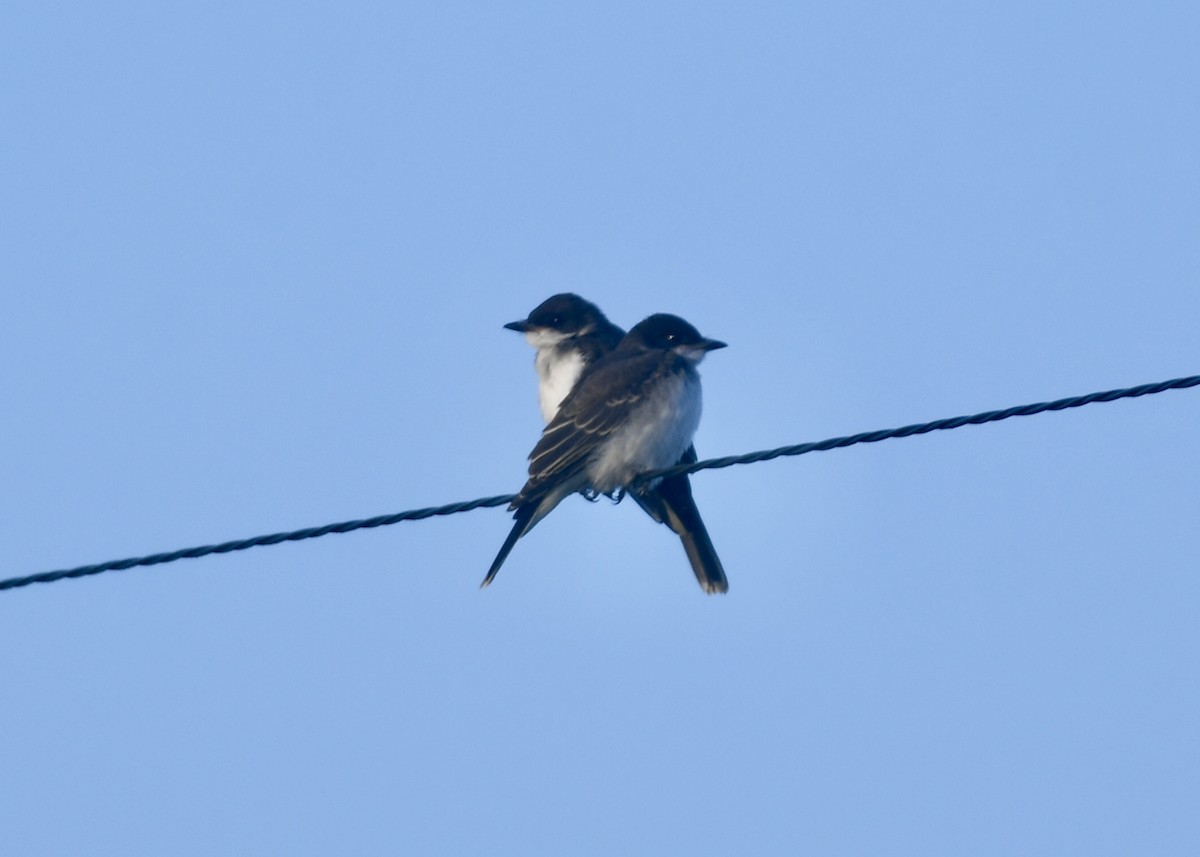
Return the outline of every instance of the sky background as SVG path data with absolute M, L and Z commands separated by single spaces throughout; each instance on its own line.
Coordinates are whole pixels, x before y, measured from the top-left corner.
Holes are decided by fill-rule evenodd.
M 530 348 L 503 326 L 557 291 L 578 291 L 626 327 L 652 311 L 675 311 L 730 346 L 705 360 L 701 457 L 735 453 L 1200 373 L 1200 8 L 1194 3 L 438 3 L 17 3 L 0 33 L 0 398 L 0 578 L 515 491 L 540 428 Z M 629 504 L 569 500 L 519 544 L 490 590 L 476 588 L 510 524 L 499 509 L 0 593 L 0 835 L 8 855 L 505 854 L 1194 854 L 1200 852 L 1200 547 L 1197 543 L 1200 389 L 695 475 L 694 491 L 732 582 L 727 597 L 703 596 L 676 539 Z

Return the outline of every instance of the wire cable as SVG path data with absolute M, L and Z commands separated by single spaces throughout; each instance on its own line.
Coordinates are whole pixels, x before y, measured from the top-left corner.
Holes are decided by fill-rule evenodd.
M 1050 411 L 1059 411 L 1091 404 L 1160 393 L 1169 390 L 1200 386 L 1200 375 L 1065 398 L 1052 401 L 1011 407 L 972 415 L 947 418 L 890 429 L 879 430 L 756 452 L 705 460 L 645 474 L 636 481 L 635 485 L 648 479 L 771 460 L 779 457 L 796 456 L 815 451 L 822 451 L 943 430 L 955 429 L 965 425 L 979 425 L 1019 416 L 1029 416 Z
M 1026 416 L 1159 393 L 1169 390 L 1200 386 L 1200 374 L 1182 378 L 985 412 L 973 415 L 947 418 L 890 429 L 879 430 L 739 455 L 710 459 L 644 474 L 631 487 L 654 478 L 758 462 L 855 445 L 998 421 L 1018 416 Z M 403 521 L 417 520 L 509 504 L 515 495 L 502 495 L 279 533 L 133 558 L 124 559 L 0 580 L 0 591 L 129 568 L 166 564 L 177 560 L 231 552 L 289 541 L 300 541 L 337 533 L 387 526 Z

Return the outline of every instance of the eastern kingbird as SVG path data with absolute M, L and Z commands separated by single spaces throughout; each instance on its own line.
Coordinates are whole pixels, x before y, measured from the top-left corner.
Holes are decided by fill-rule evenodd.
M 505 328 L 523 333 L 528 343 L 536 349 L 535 366 L 539 381 L 538 394 L 540 408 L 545 422 L 551 422 L 568 393 L 572 390 L 585 368 L 615 349 L 625 334 L 624 330 L 611 323 L 595 305 L 572 293 L 553 295 L 533 310 L 526 319 L 505 324 Z
M 526 319 L 505 324 L 505 328 L 524 333 L 527 340 L 536 350 L 535 365 L 539 379 L 539 404 L 546 422 L 553 420 L 562 401 L 588 367 L 614 349 L 624 335 L 624 331 L 609 320 L 597 306 L 572 293 L 563 293 L 551 297 L 534 309 Z M 688 475 L 665 478 L 655 489 L 641 493 L 634 492 L 635 500 L 652 519 L 668 526 L 679 536 L 699 584 L 708 593 L 724 593 L 729 589 L 725 572 L 694 501 Z M 698 460 L 693 446 L 689 446 L 678 463 L 689 464 Z
M 544 414 L 556 388 L 545 379 L 582 362 L 578 380 L 557 409 L 530 456 L 529 480 L 510 506 L 516 522 L 481 585 L 488 586 L 517 541 L 567 496 L 580 490 L 610 495 L 627 486 L 640 474 L 696 458 L 690 441 L 699 423 L 701 404 L 700 379 L 695 367 L 708 351 L 726 346 L 722 342 L 704 338 L 685 320 L 669 314 L 652 315 L 635 326 L 613 350 L 590 361 L 585 357 L 596 346 L 594 341 L 579 349 L 562 348 L 573 335 L 564 328 L 570 325 L 590 334 L 602 328 L 615 328 L 595 306 L 573 295 L 558 295 L 536 308 L 527 320 L 505 326 L 524 332 L 539 351 L 540 396 Z M 667 524 L 680 535 L 700 585 L 709 593 L 727 591 L 725 574 L 693 501 L 689 482 L 685 476 L 643 484 L 630 492 L 654 519 Z M 546 350 L 561 350 L 569 356 L 549 354 L 542 360 Z M 553 330 L 546 322 L 558 322 Z

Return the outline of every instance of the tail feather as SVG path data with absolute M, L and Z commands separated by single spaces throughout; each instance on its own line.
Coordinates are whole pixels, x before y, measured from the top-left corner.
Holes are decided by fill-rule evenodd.
M 479 587 L 484 589 L 491 583 L 518 540 L 529 528 L 529 522 L 538 505 L 534 503 L 520 506 L 514 514 L 515 522 L 508 536 L 499 551 Z
M 481 588 L 487 587 L 496 575 L 518 540 L 535 526 L 567 496 L 571 495 L 582 486 L 582 477 L 566 481 L 542 493 L 534 492 L 527 494 L 524 490 L 514 501 L 515 510 L 514 515 L 515 522 L 481 584 Z
M 728 592 L 728 582 L 723 566 L 716 552 L 693 498 L 689 479 L 685 474 L 665 479 L 651 491 L 641 495 L 633 494 L 640 506 L 655 520 L 666 525 L 679 536 L 700 587 L 707 593 L 712 594 Z
M 707 594 L 722 594 L 728 592 L 728 582 L 721 562 L 705 528 L 701 525 L 699 529 L 679 534 L 682 543 L 699 585 Z

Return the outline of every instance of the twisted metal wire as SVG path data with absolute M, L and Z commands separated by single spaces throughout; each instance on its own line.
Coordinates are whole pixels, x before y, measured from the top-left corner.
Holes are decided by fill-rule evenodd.
M 340 533 L 391 525 L 399 522 L 453 514 L 478 508 L 500 506 L 510 502 L 515 495 L 503 495 L 357 520 L 261 536 L 140 557 L 111 561 L 69 569 L 44 572 L 0 581 L 0 590 L 16 588 L 35 583 L 43 583 L 98 574 L 103 572 L 169 563 L 177 560 L 244 550 L 255 547 L 316 538 L 332 533 Z
M 792 456 L 896 438 L 901 438 L 941 430 L 955 429 L 965 425 L 978 425 L 1016 417 L 1075 408 L 1098 402 L 1106 402 L 1155 394 L 1169 390 L 1200 386 L 1200 375 L 1059 399 L 1053 401 L 1023 405 L 966 416 L 953 417 L 891 429 L 879 430 L 744 454 L 710 459 L 642 475 L 634 484 L 650 479 L 770 460 L 781 457 Z
M 1018 416 L 1026 416 L 1159 393 L 1169 390 L 1200 386 L 1200 374 L 1166 381 L 984 412 L 973 415 L 948 418 L 891 429 L 879 430 L 744 454 L 704 460 L 642 475 L 631 487 L 655 478 L 758 462 L 855 445 L 998 421 Z M 515 495 L 496 496 L 350 521 L 150 555 L 0 580 L 0 591 L 29 585 L 98 574 L 103 572 L 169 563 L 177 560 L 238 551 L 256 547 L 315 538 L 332 533 L 340 533 L 391 525 L 402 521 L 417 520 L 509 504 Z

